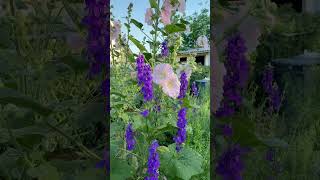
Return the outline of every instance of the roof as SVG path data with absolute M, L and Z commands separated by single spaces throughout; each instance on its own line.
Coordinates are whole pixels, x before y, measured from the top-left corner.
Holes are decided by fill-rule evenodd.
M 184 51 L 180 51 L 179 50 L 178 55 L 183 55 L 187 54 L 198 53 L 198 54 L 201 53 L 208 53 L 210 52 L 210 48 L 192 48 L 194 49 L 189 49 Z

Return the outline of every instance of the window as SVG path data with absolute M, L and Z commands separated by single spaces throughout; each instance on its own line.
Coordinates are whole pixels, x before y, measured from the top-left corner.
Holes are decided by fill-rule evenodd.
M 187 61 L 187 57 L 181 57 L 180 59 L 180 63 L 185 62 Z
M 196 56 L 196 63 L 199 64 L 200 64 L 204 65 L 205 63 L 205 56 Z

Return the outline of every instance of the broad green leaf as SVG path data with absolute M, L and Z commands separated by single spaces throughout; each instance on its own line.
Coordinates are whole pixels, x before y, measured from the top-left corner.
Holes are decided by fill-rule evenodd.
M 146 60 L 148 60 L 152 58 L 152 54 L 150 53 L 143 53 Z
M 131 19 L 131 23 L 135 24 L 134 25 L 140 29 L 142 29 L 143 25 L 143 24 L 138 21 L 134 19 Z
M 161 150 L 165 148 L 160 149 L 160 154 L 161 164 L 160 168 L 167 174 L 171 177 L 175 179 L 180 178 L 184 180 L 189 180 L 192 176 L 200 174 L 203 172 L 202 165 L 204 161 L 201 155 L 195 151 L 188 147 L 184 147 L 178 154 L 175 149 L 175 144 L 172 144 L 168 147 L 170 152 Z
M 30 176 L 39 180 L 60 180 L 60 176 L 58 171 L 56 167 L 53 166 L 49 163 L 44 163 L 46 164 L 41 164 L 40 166 L 33 168 L 27 170 L 27 174 Z
M 133 168 L 127 163 L 129 162 L 119 159 L 117 159 L 113 157 L 111 158 L 110 167 L 111 165 L 110 174 L 110 179 L 125 180 L 127 178 L 131 177 L 133 173 Z
M 130 35 L 129 37 L 130 41 L 134 43 L 137 48 L 142 52 L 147 52 L 146 48 L 136 39 L 132 36 Z
M 0 88 L 0 103 L 3 104 L 13 104 L 20 107 L 31 109 L 40 114 L 46 116 L 52 113 L 52 110 L 44 106 L 30 98 L 12 89 L 6 88 Z
M 184 24 L 168 24 L 170 25 L 166 25 L 164 29 L 166 33 L 170 34 L 178 32 L 182 32 L 186 30 L 186 25 Z

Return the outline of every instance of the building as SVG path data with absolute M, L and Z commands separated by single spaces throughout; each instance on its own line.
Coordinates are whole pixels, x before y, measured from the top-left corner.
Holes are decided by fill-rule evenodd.
M 205 66 L 210 66 L 210 49 L 208 48 L 193 48 L 195 49 L 191 49 L 183 51 L 179 51 L 177 54 L 177 61 L 181 63 L 184 62 L 186 62 L 191 56 L 195 56 L 196 60 L 196 64 L 197 63 L 201 64 Z

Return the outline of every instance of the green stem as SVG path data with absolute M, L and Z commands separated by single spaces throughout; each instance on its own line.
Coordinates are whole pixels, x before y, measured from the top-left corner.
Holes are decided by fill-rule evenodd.
M 57 132 L 61 135 L 67 139 L 71 142 L 75 144 L 84 152 L 89 156 L 95 159 L 100 160 L 102 159 L 83 145 L 80 143 L 76 141 L 71 137 L 66 134 L 62 131 L 49 123 L 50 122 L 45 121 L 45 124 L 52 129 Z

